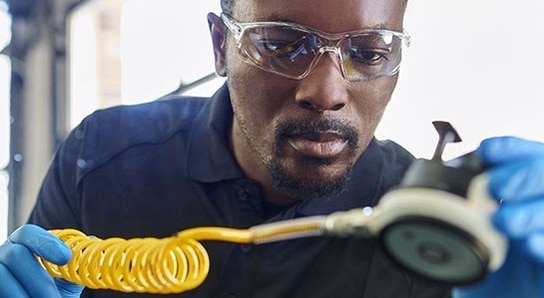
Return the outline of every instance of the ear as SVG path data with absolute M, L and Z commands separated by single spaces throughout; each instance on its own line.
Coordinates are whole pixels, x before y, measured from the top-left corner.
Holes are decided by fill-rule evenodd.
M 209 28 L 212 40 L 213 45 L 213 49 L 215 61 L 215 67 L 216 73 L 220 76 L 226 76 L 226 58 L 225 60 L 226 52 L 226 39 L 227 29 L 224 24 L 220 17 L 213 13 L 209 13 L 207 16 Z

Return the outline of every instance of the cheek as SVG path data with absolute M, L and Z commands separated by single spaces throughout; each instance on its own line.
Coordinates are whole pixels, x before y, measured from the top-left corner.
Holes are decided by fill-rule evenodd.
M 362 113 L 367 115 L 371 119 L 376 117 L 380 118 L 388 104 L 390 100 L 396 85 L 398 79 L 397 75 L 390 77 L 385 77 L 363 83 L 365 85 L 358 89 L 360 90 L 356 98 L 361 99 L 359 107 Z
M 353 107 L 352 112 L 355 114 L 352 119 L 357 119 L 355 124 L 359 129 L 362 142 L 367 142 L 374 136 L 375 130 L 379 123 L 390 100 L 397 81 L 397 77 L 389 77 L 362 83 L 360 87 L 352 91 L 351 95 Z
M 265 73 L 258 71 L 254 68 L 243 65 L 233 65 L 228 78 L 229 90 L 231 93 L 231 100 L 235 116 L 235 120 L 241 128 L 243 134 L 242 138 L 246 140 L 246 143 L 264 157 L 270 154 L 274 144 L 275 134 L 275 123 L 281 122 L 282 112 L 281 103 L 282 92 Z
M 277 76 L 248 65 L 242 62 L 238 62 L 230 66 L 228 81 L 232 101 L 237 113 L 251 123 L 262 123 L 262 126 L 268 126 L 263 129 L 273 130 L 272 126 L 283 117 L 287 109 L 291 108 L 294 103 L 293 95 L 295 86 L 292 80 L 282 79 Z
M 231 99 L 234 111 L 238 119 L 250 124 L 248 128 L 253 130 L 258 127 L 264 126 L 264 123 L 269 122 L 273 119 L 271 111 L 269 95 L 266 84 L 262 84 L 262 80 L 249 77 L 249 76 L 242 75 L 240 76 L 231 76 L 229 79 L 229 89 L 231 93 Z M 244 71 L 243 73 L 248 73 Z

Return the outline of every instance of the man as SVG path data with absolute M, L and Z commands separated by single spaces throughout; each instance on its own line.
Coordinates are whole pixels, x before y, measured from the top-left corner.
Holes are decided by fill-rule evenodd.
M 29 221 L 47 229 L 73 227 L 100 238 L 167 237 L 178 231 L 200 226 L 219 226 L 245 228 L 263 223 L 322 214 L 364 206 L 374 206 L 385 192 L 398 184 L 413 157 L 397 144 L 374 140 L 374 132 L 396 86 L 402 46 L 409 39 L 403 32 L 404 0 L 360 0 L 324 1 L 288 0 L 266 1 L 237 0 L 223 5 L 224 15 L 208 15 L 213 42 L 217 74 L 228 77 L 227 84 L 210 99 L 178 99 L 131 107 L 118 107 L 94 113 L 75 129 L 57 153 Z M 376 239 L 317 237 L 257 245 L 240 245 L 218 241 L 204 243 L 211 257 L 210 273 L 202 285 L 180 296 L 188 297 L 450 297 L 451 286 L 429 281 L 401 268 L 388 258 Z M 544 145 L 513 138 L 498 138 L 485 141 L 475 153 L 489 166 L 490 190 L 493 196 L 504 201 L 494 223 L 513 241 L 505 266 L 487 280 L 471 289 L 455 289 L 457 297 L 540 297 L 543 280 L 541 262 L 544 258 L 541 231 L 544 225 L 537 215 L 544 207 Z M 32 252 L 55 263 L 67 262 L 71 254 L 60 242 L 36 226 L 27 225 L 12 234 L 0 250 L 0 297 L 78 297 L 81 287 L 59 280 L 53 281 L 34 260 Z M 121 297 L 119 293 L 85 290 L 83 297 Z

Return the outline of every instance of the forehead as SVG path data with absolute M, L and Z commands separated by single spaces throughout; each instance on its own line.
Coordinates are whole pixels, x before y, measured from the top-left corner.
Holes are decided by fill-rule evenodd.
M 370 28 L 380 28 L 401 31 L 406 4 L 406 0 L 235 0 L 235 5 L 233 13 L 236 19 L 243 22 L 264 21 L 285 21 L 297 23 L 331 33 L 342 32 Z

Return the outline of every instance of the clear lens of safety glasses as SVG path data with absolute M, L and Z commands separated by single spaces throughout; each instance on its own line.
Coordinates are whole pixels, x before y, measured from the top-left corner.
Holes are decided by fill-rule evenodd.
M 307 76 L 318 62 L 320 57 L 327 52 L 335 53 L 339 59 L 342 72 L 345 79 L 350 81 L 371 80 L 379 77 L 394 75 L 399 70 L 403 45 L 409 45 L 410 38 L 407 34 L 388 30 L 378 30 L 372 29 L 334 34 L 330 34 L 296 24 L 283 22 L 264 22 L 242 23 L 237 22 L 223 13 L 221 16 L 225 24 L 233 34 L 240 52 L 245 61 L 263 70 L 293 79 L 301 79 Z

